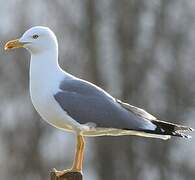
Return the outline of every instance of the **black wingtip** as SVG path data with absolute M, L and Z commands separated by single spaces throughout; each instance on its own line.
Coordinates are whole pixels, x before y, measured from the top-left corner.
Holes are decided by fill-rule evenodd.
M 175 128 L 175 132 L 180 132 L 178 133 L 186 132 L 190 132 L 195 131 L 193 130 L 195 129 L 184 126 L 176 126 Z
M 180 137 L 188 139 L 193 138 L 191 136 L 180 132 L 174 132 L 173 131 L 172 136 L 174 136 Z
M 175 124 L 171 123 L 158 120 L 154 120 L 151 122 L 157 126 L 155 130 L 156 133 L 161 134 L 175 136 L 189 139 L 192 137 L 186 134 L 187 133 L 194 131 L 194 129 L 186 126 Z
M 182 138 L 191 139 L 192 137 L 190 135 L 182 134 L 181 135 Z

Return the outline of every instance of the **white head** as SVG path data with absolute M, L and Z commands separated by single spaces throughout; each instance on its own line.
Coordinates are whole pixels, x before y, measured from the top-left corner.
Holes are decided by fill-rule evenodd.
M 47 27 L 40 26 L 36 26 L 31 28 L 24 33 L 21 38 L 14 40 L 10 41 L 7 43 L 6 43 L 5 47 L 6 51 L 8 49 L 20 48 L 22 47 L 27 49 L 31 54 L 35 54 L 42 53 L 49 50 L 58 50 L 58 45 L 56 37 L 54 33 Z

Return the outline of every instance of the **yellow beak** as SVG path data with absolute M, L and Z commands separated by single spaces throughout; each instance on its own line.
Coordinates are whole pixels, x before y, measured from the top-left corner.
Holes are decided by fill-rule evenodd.
M 5 50 L 13 49 L 18 48 L 24 47 L 24 45 L 25 43 L 20 42 L 19 39 L 15 39 L 17 40 L 12 40 L 6 43 L 4 47 Z

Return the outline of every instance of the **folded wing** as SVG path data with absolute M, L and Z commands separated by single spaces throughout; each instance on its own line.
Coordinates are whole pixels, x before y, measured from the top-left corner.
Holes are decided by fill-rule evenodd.
M 100 128 L 111 128 L 125 130 L 130 130 L 153 134 L 168 135 L 184 137 L 189 137 L 183 133 L 183 131 L 189 131 L 193 129 L 182 126 L 157 120 L 155 117 L 148 113 L 144 110 L 120 101 L 120 100 L 115 99 L 103 90 L 95 85 L 83 80 L 77 79 L 65 79 L 60 85 L 60 90 L 54 96 L 54 97 L 64 111 L 75 120 L 81 124 L 89 124 L 95 127 Z

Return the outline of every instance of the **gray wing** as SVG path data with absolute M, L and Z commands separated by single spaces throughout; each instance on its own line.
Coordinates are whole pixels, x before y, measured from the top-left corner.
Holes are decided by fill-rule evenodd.
M 97 126 L 95 127 L 124 129 L 139 130 L 147 129 L 147 126 L 151 126 L 152 123 L 142 116 L 139 116 L 136 112 L 130 111 L 125 108 L 112 97 L 107 93 L 100 88 L 86 81 L 78 79 L 69 79 L 63 81 L 60 85 L 60 91 L 54 95 L 54 97 L 61 107 L 65 111 L 75 120 L 81 124 L 93 123 Z

